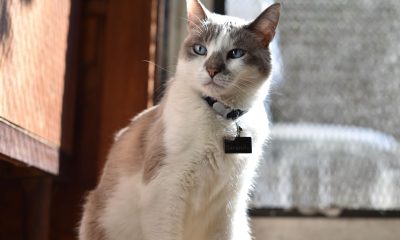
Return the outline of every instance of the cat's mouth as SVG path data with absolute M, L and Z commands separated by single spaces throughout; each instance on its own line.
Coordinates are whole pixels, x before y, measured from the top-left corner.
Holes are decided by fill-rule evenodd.
M 220 85 L 214 81 L 212 81 L 212 80 L 208 82 L 203 85 L 207 87 L 218 88 L 223 89 L 224 87 Z
M 208 78 L 203 84 L 204 87 L 214 90 L 223 90 L 227 87 L 225 85 L 221 83 L 216 79 Z
M 214 81 L 209 81 L 208 83 L 204 84 L 203 85 L 203 91 L 207 93 L 211 96 L 215 96 L 214 97 L 218 96 L 224 92 L 225 92 L 225 87 L 220 85 Z

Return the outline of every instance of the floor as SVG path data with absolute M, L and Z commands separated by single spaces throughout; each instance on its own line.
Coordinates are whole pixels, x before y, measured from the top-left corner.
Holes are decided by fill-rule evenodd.
M 268 218 L 257 217 L 252 219 L 253 236 L 254 234 L 256 240 L 400 240 L 400 219 L 348 219 L 310 218 L 287 218 L 283 217 L 277 218 L 268 217 Z

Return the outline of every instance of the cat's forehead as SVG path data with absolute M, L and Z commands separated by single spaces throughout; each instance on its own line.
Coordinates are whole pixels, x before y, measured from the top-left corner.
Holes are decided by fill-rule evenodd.
M 205 43 L 209 43 L 216 40 L 221 38 L 222 35 L 226 38 L 233 40 L 240 35 L 240 32 L 244 31 L 243 27 L 247 24 L 247 22 L 239 18 L 234 17 L 215 14 L 212 14 L 203 24 L 199 29 L 197 29 L 191 33 L 195 38 L 199 38 Z
M 263 46 L 257 34 L 256 34 L 248 28 L 249 22 L 238 18 L 214 14 L 200 25 L 192 29 L 189 33 L 188 37 L 185 39 L 181 53 L 184 58 L 188 60 L 195 59 L 204 59 L 202 58 L 198 58 L 198 54 L 193 51 L 193 46 L 196 44 L 202 44 L 207 50 L 207 59 L 211 56 L 216 56 L 215 54 L 226 56 L 227 52 L 231 51 L 232 49 L 239 48 L 244 50 L 248 53 L 243 61 L 251 65 L 259 66 L 264 72 L 264 69 L 269 69 L 269 50 Z
M 208 16 L 208 19 L 209 23 L 216 25 L 224 26 L 228 26 L 232 28 L 239 28 L 247 24 L 248 22 L 240 18 L 235 17 L 231 16 L 222 15 L 213 13 Z

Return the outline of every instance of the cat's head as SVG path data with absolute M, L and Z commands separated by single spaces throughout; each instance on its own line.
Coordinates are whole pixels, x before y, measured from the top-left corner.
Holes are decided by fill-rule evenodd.
M 253 21 L 249 23 L 243 20 L 234 17 L 218 15 L 210 12 L 197 0 L 187 0 L 188 22 L 189 33 L 183 44 L 178 65 L 177 73 L 184 76 L 185 80 L 195 89 L 204 94 L 215 97 L 228 103 L 230 102 L 234 103 L 236 98 L 245 97 L 254 94 L 267 79 L 271 71 L 271 62 L 270 53 L 268 47 L 274 36 L 278 22 L 280 13 L 280 4 L 274 4 L 265 10 Z

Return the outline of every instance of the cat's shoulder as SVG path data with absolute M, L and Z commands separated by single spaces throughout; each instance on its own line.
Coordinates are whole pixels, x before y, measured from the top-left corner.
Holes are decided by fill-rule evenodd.
M 140 113 L 135 116 L 131 121 L 131 124 L 135 124 L 141 122 L 159 118 L 161 117 L 162 110 L 162 106 L 160 105 L 155 105 L 153 106 L 148 108 L 144 110 Z
M 143 129 L 149 127 L 150 124 L 153 123 L 161 118 L 162 108 L 160 105 L 156 105 L 151 107 L 144 110 L 132 118 L 129 124 L 129 125 L 124 128 L 123 128 L 116 133 L 114 137 L 114 141 L 116 141 L 120 140 L 122 136 L 130 130 L 137 129 Z

